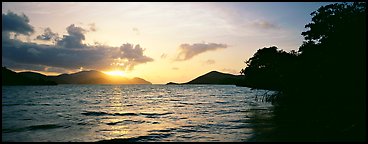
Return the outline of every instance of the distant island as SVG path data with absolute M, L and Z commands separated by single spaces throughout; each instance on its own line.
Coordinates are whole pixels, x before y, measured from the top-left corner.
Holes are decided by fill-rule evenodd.
M 188 82 L 184 83 L 180 83 L 170 82 L 165 85 L 173 85 L 192 84 L 210 84 L 227 85 L 239 85 L 244 76 L 240 75 L 234 75 L 226 73 L 224 73 L 216 71 L 211 71 Z
M 69 74 L 63 74 L 56 76 L 47 76 L 39 73 L 33 72 L 20 72 L 18 73 L 8 69 L 6 67 L 2 67 L 2 85 L 46 85 L 69 84 L 152 84 L 152 83 L 141 78 L 136 77 L 132 78 L 121 77 L 119 78 L 110 76 L 101 72 L 95 70 L 85 71 Z
M 165 85 L 181 85 L 196 84 L 200 84 L 219 85 L 234 85 L 242 87 L 247 87 L 257 89 L 276 90 L 280 90 L 276 87 L 271 85 L 264 85 L 256 83 L 253 82 L 254 78 L 250 78 L 244 75 L 235 75 L 227 73 L 224 73 L 216 71 L 211 71 L 192 80 L 188 82 L 184 83 L 180 83 L 170 82 Z

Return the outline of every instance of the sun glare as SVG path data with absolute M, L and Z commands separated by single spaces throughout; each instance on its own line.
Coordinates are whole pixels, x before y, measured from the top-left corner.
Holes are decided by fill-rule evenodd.
M 111 71 L 103 72 L 111 76 L 119 76 L 126 77 L 126 73 L 124 71 L 116 70 L 115 71 Z

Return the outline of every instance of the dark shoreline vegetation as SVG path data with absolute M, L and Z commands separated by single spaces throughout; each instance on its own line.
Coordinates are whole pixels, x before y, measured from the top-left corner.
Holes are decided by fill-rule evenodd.
M 312 22 L 304 26 L 310 29 L 302 33 L 305 39 L 298 52 L 292 51 L 288 53 L 275 47 L 259 49 L 250 59 L 246 61 L 247 67 L 240 71 L 244 75 L 243 86 L 256 87 L 269 88 L 280 92 L 267 99 L 274 104 L 274 117 L 272 121 L 277 127 L 271 131 L 265 132 L 254 139 L 254 141 L 366 141 L 366 93 L 365 89 L 366 85 L 366 64 L 365 60 L 366 56 L 366 2 L 355 2 L 352 4 L 333 4 L 320 7 L 317 11 L 310 14 L 313 15 Z
M 255 129 L 255 136 L 249 141 L 366 141 L 366 47 L 366 2 L 355 2 L 353 3 L 340 3 L 323 6 L 311 14 L 313 21 L 305 26 L 308 30 L 301 33 L 304 37 L 303 43 L 296 52 L 295 50 L 287 52 L 274 46 L 259 49 L 254 55 L 245 62 L 247 67 L 240 71 L 241 75 L 232 75 L 213 71 L 201 76 L 186 83 L 177 83 L 171 82 L 166 85 L 197 84 L 225 84 L 278 91 L 275 95 L 267 96 L 266 100 L 274 105 L 272 118 L 266 120 L 276 127 L 270 130 Z M 2 75 L 2 84 L 11 84 L 12 80 L 5 80 L 4 72 L 15 76 L 15 84 L 53 85 L 60 82 L 54 82 L 47 79 L 32 79 L 9 72 L 3 66 Z M 252 121 L 264 120 L 260 114 Z

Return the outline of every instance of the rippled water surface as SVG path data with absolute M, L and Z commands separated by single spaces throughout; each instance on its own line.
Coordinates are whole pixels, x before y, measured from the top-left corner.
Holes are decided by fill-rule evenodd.
M 255 90 L 244 87 L 217 85 L 103 85 L 58 85 L 56 86 L 2 86 L 2 141 L 100 141 L 104 140 L 117 141 L 231 141 L 248 141 L 256 132 L 258 128 L 271 129 L 272 125 L 257 120 L 259 116 L 264 117 L 270 116 L 271 104 L 258 99 L 267 91 Z

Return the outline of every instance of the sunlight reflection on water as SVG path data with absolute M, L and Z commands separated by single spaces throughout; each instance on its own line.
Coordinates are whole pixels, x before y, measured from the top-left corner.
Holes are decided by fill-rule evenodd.
M 159 85 L 59 85 L 57 86 L 2 86 L 2 109 L 2 137 L 3 141 L 95 141 L 115 139 L 133 141 L 247 141 L 254 133 L 254 124 L 250 121 L 254 114 L 253 109 L 260 109 L 267 112 L 272 104 L 254 100 L 256 96 L 265 91 L 259 90 L 251 90 L 245 87 L 241 87 L 218 85 L 187 85 L 183 86 Z

